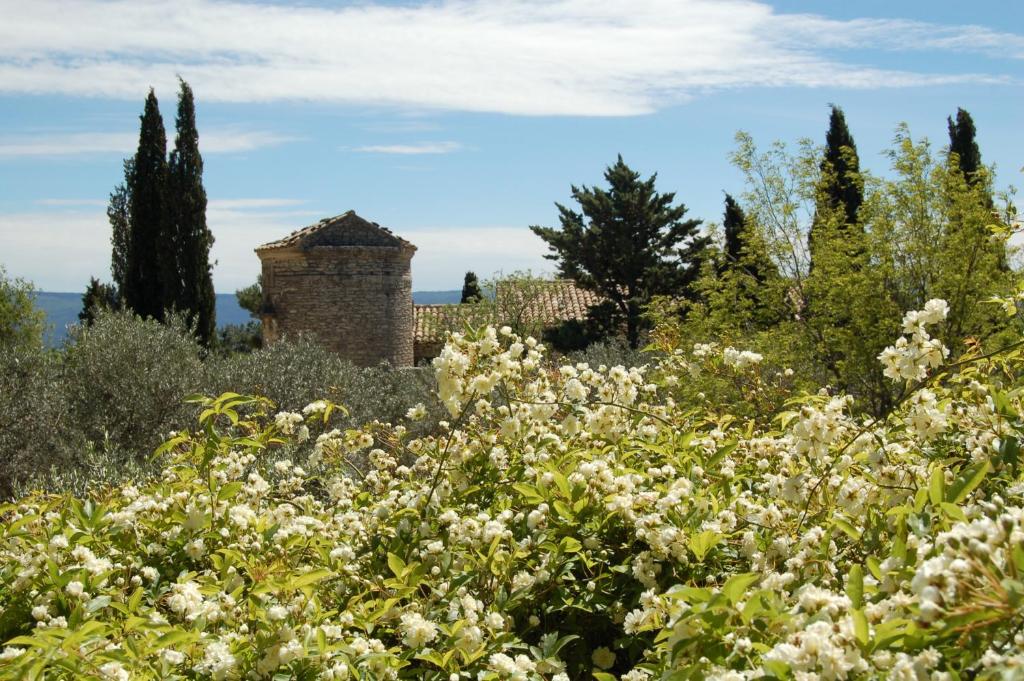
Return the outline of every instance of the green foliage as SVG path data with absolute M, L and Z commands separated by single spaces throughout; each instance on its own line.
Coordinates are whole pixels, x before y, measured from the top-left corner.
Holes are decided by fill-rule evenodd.
M 862 183 L 856 146 L 848 127 L 843 112 L 839 107 L 832 105 L 823 158 L 821 162 L 821 188 L 818 199 L 818 210 L 826 215 L 826 221 L 830 220 L 830 213 L 841 212 L 837 223 L 843 227 L 849 229 L 859 225 L 858 212 L 864 200 Z
M 64 391 L 59 355 L 42 350 L 41 344 L 33 346 L 0 346 L 0 498 L 6 499 L 13 493 L 20 483 L 53 466 L 67 468 L 84 449 L 84 439 L 74 427 Z
M 171 299 L 164 290 L 169 289 L 175 295 L 178 291 L 174 246 L 168 243 L 166 230 L 168 211 L 166 136 L 155 93 L 151 88 L 147 97 L 141 121 L 138 149 L 132 162 L 126 165 L 126 192 L 115 190 L 109 211 L 118 215 L 116 201 L 126 194 L 128 203 L 128 228 L 124 272 L 124 284 L 120 291 L 126 308 L 142 317 L 163 320 L 167 301 Z M 115 231 L 115 252 L 118 247 L 119 234 Z
M 114 285 L 100 282 L 97 278 L 91 277 L 85 293 L 82 295 L 83 307 L 78 316 L 81 323 L 87 326 L 91 325 L 101 310 L 114 311 L 118 310 L 120 306 L 118 293 Z
M 175 147 L 171 153 L 168 168 L 168 216 L 166 241 L 172 246 L 176 268 L 173 276 L 178 285 L 172 296 L 172 287 L 165 287 L 165 307 L 181 311 L 193 326 L 201 345 L 210 346 L 216 332 L 215 299 L 209 255 L 214 239 L 206 223 L 207 198 L 202 179 L 203 163 L 199 148 L 199 137 L 196 127 L 193 92 L 187 83 L 179 78 L 180 88 L 177 114 Z
M 259 320 L 263 304 L 262 278 L 262 274 L 259 274 L 255 283 L 247 287 L 235 291 L 236 298 L 240 307 L 248 311 L 251 317 L 256 320 Z
M 275 343 L 273 347 L 244 354 L 206 354 L 180 317 L 172 317 L 166 325 L 125 314 L 100 311 L 91 327 L 78 327 L 60 351 L 43 352 L 42 347 L 5 348 L 0 358 L 0 499 L 17 489 L 32 488 L 83 490 L 88 482 L 138 480 L 159 470 L 160 461 L 151 460 L 152 450 L 172 432 L 188 427 L 196 408 L 184 400 L 194 393 L 222 392 L 234 387 L 270 398 L 282 409 L 296 409 L 323 397 L 352 402 L 352 415 L 338 422 L 349 426 L 376 420 L 397 423 L 417 404 L 424 405 L 424 416 L 410 425 L 412 432 L 425 433 L 436 427 L 444 412 L 430 388 L 429 375 L 422 370 L 391 369 L 385 366 L 359 369 L 306 338 Z
M 643 326 L 642 309 L 656 295 L 690 295 L 708 240 L 699 234 L 699 220 L 682 220 L 687 210 L 683 204 L 673 205 L 674 193 L 659 194 L 655 189 L 656 174 L 641 182 L 639 174 L 630 169 L 620 156 L 616 163 L 606 169 L 605 177 L 610 189 L 572 186 L 572 198 L 580 204 L 581 213 L 557 203 L 562 228 L 532 226 L 531 230 L 545 241 L 552 253 L 544 257 L 558 262 L 561 276 L 574 280 L 582 286 L 599 293 L 614 305 L 614 311 L 625 325 L 627 337 L 632 347 L 638 347 Z
M 855 171 L 852 148 L 845 147 L 848 187 L 864 192 L 857 200 L 857 224 L 852 228 L 846 202 L 837 200 L 835 191 L 844 187 L 825 151 L 804 140 L 793 155 L 778 143 L 766 152 L 758 151 L 750 136 L 740 133 L 733 161 L 747 176 L 746 223 L 761 245 L 751 251 L 766 253 L 777 267 L 779 279 L 756 285 L 755 280 L 706 270 L 700 284 L 702 299 L 690 308 L 682 335 L 693 339 L 752 347 L 771 356 L 774 365 L 793 368 L 801 384 L 829 384 L 857 398 L 859 407 L 875 414 L 887 412 L 899 392 L 885 380 L 874 359 L 899 329 L 898 310 L 920 308 L 929 298 L 946 298 L 951 306 L 946 324 L 954 355 L 964 351 L 966 342 L 979 342 L 992 350 L 1014 340 L 1013 322 L 999 316 L 997 308 L 983 301 L 1015 290 L 1017 276 L 1004 267 L 1009 227 L 990 207 L 991 183 L 987 170 L 977 173 L 986 181 L 972 186 L 952 160 L 935 157 L 926 142 L 914 141 L 905 127 L 899 128 L 889 155 L 893 172 L 886 179 Z M 775 311 L 776 319 L 767 318 L 757 310 Z M 813 251 L 804 246 L 813 230 Z
M 63 370 L 64 390 L 74 426 L 87 440 L 102 446 L 124 459 L 146 459 L 169 432 L 182 427 L 191 418 L 191 408 L 183 402 L 185 396 L 202 388 L 202 366 L 199 349 L 188 335 L 188 329 L 180 318 L 170 318 L 165 325 L 152 320 L 141 321 L 125 313 L 101 314 L 92 325 L 75 329 L 65 348 Z
M 762 361 L 747 351 L 705 348 L 697 368 L 684 348 L 670 348 L 647 369 L 561 367 L 551 372 L 541 346 L 491 328 L 451 340 L 434 368 L 438 387 L 452 413 L 451 423 L 424 437 L 409 436 L 410 420 L 343 429 L 344 410 L 326 399 L 292 412 L 235 392 L 189 399 L 200 413 L 192 428 L 169 437 L 159 452 L 169 460 L 161 475 L 143 484 L 94 488 L 84 495 L 31 495 L 0 508 L 0 678 L 290 678 L 521 681 L 778 678 L 1012 678 L 1024 662 L 1016 638 L 1024 621 L 1024 498 L 1015 445 L 1024 435 L 1021 349 L 965 357 L 958 365 L 938 366 L 913 352 L 949 310 L 938 300 L 906 316 L 904 343 L 891 348 L 924 375 L 884 419 L 859 419 L 844 396 L 791 396 L 783 411 L 749 420 L 714 402 L 695 408 L 685 397 L 691 375 L 714 366 L 756 386 Z
M 463 304 L 480 302 L 483 298 L 483 294 L 476 274 L 471 271 L 467 271 L 464 278 L 464 282 L 461 293 L 460 303 Z
M 956 154 L 956 163 L 968 182 L 973 183 L 979 179 L 976 174 L 983 169 L 980 150 L 975 139 L 976 129 L 971 115 L 964 109 L 958 107 L 955 122 L 952 117 L 948 117 L 949 147 L 950 154 Z
M 260 321 L 249 321 L 244 324 L 230 324 L 222 326 L 218 331 L 215 347 L 216 351 L 222 354 L 229 355 L 240 353 L 249 353 L 262 347 L 262 333 Z
M 124 162 L 124 182 L 111 193 L 107 213 L 112 229 L 112 275 L 125 308 L 142 317 L 164 321 L 168 312 L 182 313 L 202 344 L 207 347 L 216 339 L 215 299 L 209 255 L 214 239 L 206 224 L 206 195 L 202 180 L 203 166 L 195 120 L 194 98 L 190 86 L 180 79 L 181 90 L 178 103 L 175 146 L 168 162 L 166 136 L 155 93 L 150 90 L 141 119 L 139 146 L 134 157 Z
M 0 264 L 0 348 L 18 348 L 22 347 L 37 348 L 41 346 L 45 323 L 44 313 L 34 306 L 35 290 L 31 283 L 20 278 L 12 278 L 8 276 L 5 269 Z
M 128 262 L 132 236 L 130 211 L 131 207 L 131 200 L 130 189 L 132 185 L 131 179 L 134 173 L 134 157 L 123 161 L 123 173 L 124 181 L 116 187 L 110 195 L 107 210 L 107 214 L 111 229 L 111 244 L 112 248 L 111 265 L 111 270 L 114 286 L 117 291 L 124 291 L 128 285 Z

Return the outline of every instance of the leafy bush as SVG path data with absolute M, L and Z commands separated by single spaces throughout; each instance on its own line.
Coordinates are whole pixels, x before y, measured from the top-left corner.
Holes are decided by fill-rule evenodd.
M 904 335 L 879 356 L 886 376 L 904 388 L 904 398 L 884 417 L 854 417 L 847 397 L 818 394 L 791 400 L 787 410 L 764 422 L 697 408 L 681 400 L 691 351 L 670 352 L 650 369 L 547 369 L 542 346 L 491 330 L 452 338 L 434 365 L 439 395 L 451 417 L 440 432 L 417 439 L 401 424 L 334 430 L 339 414 L 326 400 L 297 412 L 276 412 L 267 401 L 230 394 L 203 400 L 198 430 L 171 438 L 162 448 L 174 462 L 147 485 L 95 490 L 86 498 L 36 495 L 0 508 L 0 641 L 3 678 L 228 678 L 613 680 L 690 679 L 1012 678 L 1024 668 L 1024 483 L 1020 468 L 1022 352 L 1019 347 L 994 355 L 968 355 L 952 366 L 935 334 L 949 308 L 938 300 L 904 317 Z M 737 374 L 757 370 L 762 359 L 748 351 L 707 348 L 703 362 Z M 301 468 L 281 456 L 311 443 L 314 456 Z M 372 468 L 353 474 L 350 460 L 364 455 Z
M 40 348 L 22 348 L 0 347 L 0 454 L 0 498 L 8 498 L 17 487 L 34 473 L 54 466 L 67 468 L 84 446 L 84 440 L 73 427 L 67 401 L 64 396 L 59 357 Z
M 188 428 L 197 414 L 195 406 L 185 402 L 188 395 L 236 390 L 268 397 L 282 410 L 295 410 L 321 397 L 354 405 L 351 418 L 339 419 L 339 425 L 347 427 L 376 420 L 398 423 L 412 406 L 424 404 L 426 416 L 411 426 L 415 435 L 429 432 L 443 416 L 427 369 L 358 368 L 308 339 L 280 343 L 245 354 L 207 356 L 180 322 L 163 325 L 127 314 L 103 311 L 90 327 L 78 327 L 60 352 L 45 353 L 40 347 L 0 350 L 0 498 L 9 498 L 14 491 L 29 488 L 84 491 L 89 482 L 138 481 L 161 470 L 161 462 L 152 460 L 152 452 L 171 432 Z
M 361 368 L 325 349 L 310 338 L 300 338 L 293 341 L 281 342 L 250 353 L 209 360 L 205 391 L 214 394 L 231 391 L 268 397 L 282 410 L 297 410 L 320 398 L 350 405 L 351 417 L 341 425 L 352 426 L 375 420 L 398 423 L 412 406 L 419 403 L 430 406 L 430 417 L 417 425 L 418 431 L 435 423 L 441 416 L 441 409 L 433 393 L 429 372 L 422 369 L 395 369 L 385 364 L 375 367 Z
M 183 402 L 186 396 L 201 389 L 202 364 L 199 347 L 179 320 L 164 324 L 149 320 L 143 321 L 127 313 L 101 313 L 91 326 L 76 327 L 65 349 L 63 370 L 64 390 L 75 426 L 88 441 L 105 446 L 124 459 L 145 459 L 173 431 L 187 426 L 194 416 L 194 409 Z

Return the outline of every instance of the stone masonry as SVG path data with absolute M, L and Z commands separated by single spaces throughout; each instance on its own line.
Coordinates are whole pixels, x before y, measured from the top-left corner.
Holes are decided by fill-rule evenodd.
M 414 358 L 414 313 L 412 297 L 411 262 L 416 246 L 350 211 L 300 230 L 280 240 L 262 245 L 255 250 L 262 263 L 263 308 L 261 317 L 264 343 L 269 344 L 286 335 L 312 334 L 329 349 L 361 366 L 370 366 L 387 359 L 393 366 L 412 366 Z

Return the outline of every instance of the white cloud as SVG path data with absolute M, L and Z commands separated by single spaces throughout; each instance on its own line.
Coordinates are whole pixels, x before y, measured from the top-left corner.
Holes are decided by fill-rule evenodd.
M 902 20 L 832 20 L 817 15 L 776 13 L 767 3 L 747 0 L 514 0 L 498 3 L 481 0 L 443 0 L 415 5 L 356 4 L 326 8 L 204 0 L 78 0 L 0 0 L 0 93 L 52 93 L 137 99 L 152 84 L 167 96 L 176 89 L 176 74 L 186 77 L 203 101 L 305 100 L 534 115 L 628 115 L 645 113 L 711 88 L 778 86 L 900 87 L 941 83 L 1009 81 L 1002 75 L 924 72 L 870 68 L 833 56 L 838 49 L 970 51 L 1004 59 L 1024 58 L 1024 37 L 979 26 L 947 26 Z
M 542 257 L 549 252 L 545 243 L 525 227 L 511 227 L 494 226 L 474 228 L 439 228 L 399 230 L 400 236 L 412 242 L 418 249 L 412 261 L 413 284 L 414 290 L 449 290 L 461 287 L 463 273 L 472 270 L 485 279 L 499 272 L 508 273 L 519 270 L 530 270 L 538 274 L 553 271 L 553 263 Z
M 110 228 L 103 208 L 91 207 L 78 210 L 45 210 L 0 215 L 0 252 L 18 254 L 18 258 L 6 263 L 9 275 L 28 278 L 42 291 L 81 291 L 92 275 L 110 281 Z M 418 249 L 412 262 L 414 290 L 449 290 L 461 286 L 463 272 L 471 269 L 486 279 L 499 271 L 531 270 L 540 273 L 552 270 L 552 263 L 542 257 L 548 250 L 541 240 L 524 227 L 420 228 L 394 225 L 396 232 L 416 245 Z M 208 224 L 216 239 L 210 256 L 215 262 L 214 281 L 217 292 L 228 293 L 254 282 L 261 266 L 253 250 L 261 244 L 278 239 L 323 217 L 315 211 L 295 209 L 301 202 L 285 198 L 261 199 L 219 199 L 209 201 Z M 73 200 L 57 199 L 53 206 L 72 206 Z
M 0 135 L 0 159 L 7 158 L 80 156 L 103 154 L 129 155 L 136 150 L 138 142 L 138 133 L 100 132 L 77 132 L 71 133 L 55 132 L 46 134 Z M 237 129 L 213 129 L 200 134 L 200 149 L 204 154 L 238 153 L 281 144 L 299 139 L 267 131 L 249 131 Z M 173 136 L 168 139 L 169 147 L 173 145 Z
M 412 144 L 371 145 L 356 147 L 353 151 L 365 153 L 404 155 L 443 154 L 451 153 L 462 149 L 462 144 L 445 140 L 444 142 L 428 142 Z

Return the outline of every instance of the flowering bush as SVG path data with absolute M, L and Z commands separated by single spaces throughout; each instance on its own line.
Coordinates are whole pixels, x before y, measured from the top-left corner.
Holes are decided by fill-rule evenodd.
M 677 400 L 693 371 L 763 372 L 758 355 L 710 346 L 669 354 L 649 367 L 548 366 L 542 345 L 504 330 L 452 336 L 434 365 L 440 397 L 451 415 L 438 434 L 414 439 L 404 423 L 333 429 L 334 404 L 316 401 L 300 413 L 276 413 L 268 401 L 229 393 L 204 401 L 197 431 L 175 435 L 163 448 L 176 461 L 152 484 L 94 491 L 87 499 L 36 495 L 6 506 L 0 550 L 0 675 L 4 678 L 394 679 L 697 679 L 1010 678 L 1024 671 L 1024 490 L 1019 469 L 1021 356 L 1014 350 L 943 366 L 944 348 L 927 330 L 941 324 L 946 306 L 934 302 L 905 319 L 906 338 L 881 354 L 888 372 L 907 386 L 900 404 L 885 418 L 854 417 L 844 396 L 819 394 L 788 400 L 785 410 L 753 420 Z M 287 459 L 304 442 L 314 443 L 308 461 Z M 370 462 L 366 471 L 350 463 L 358 456 Z

